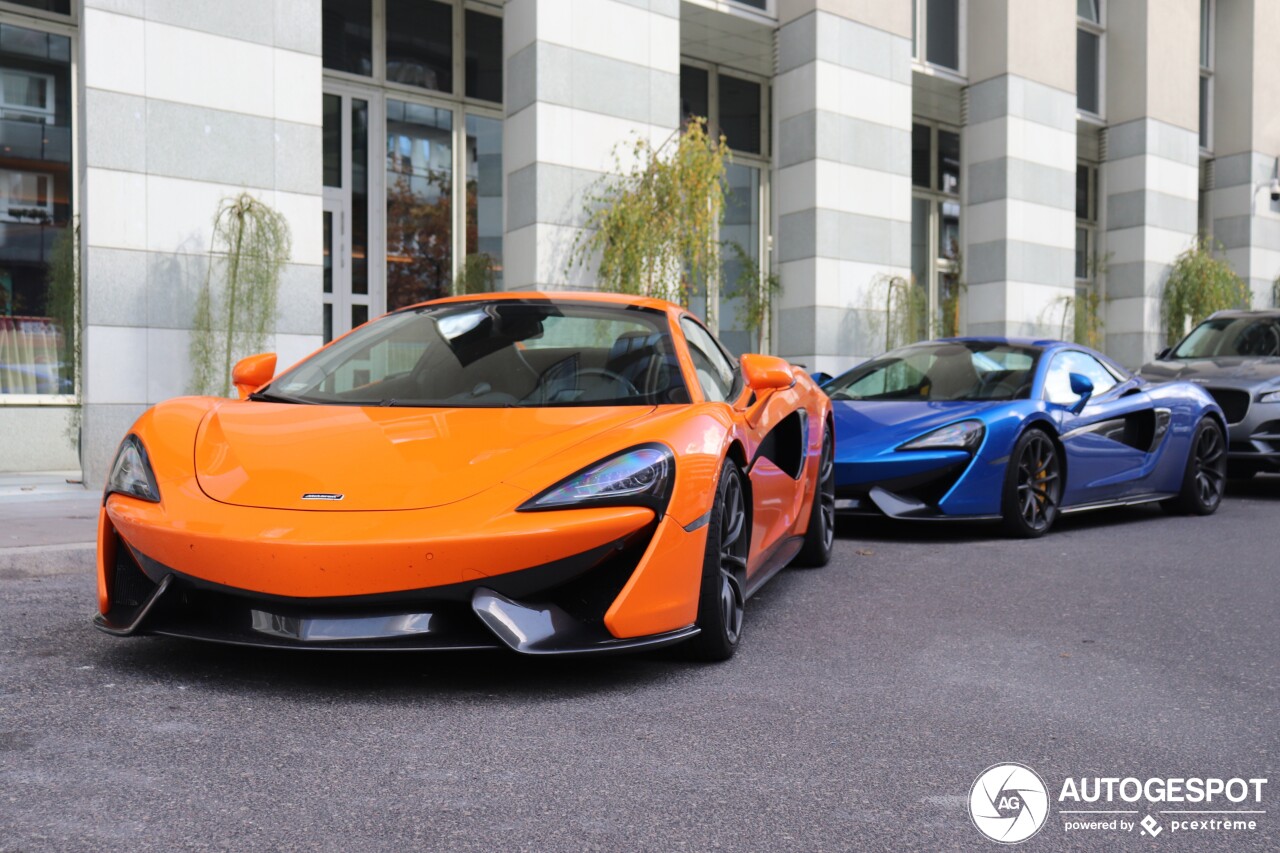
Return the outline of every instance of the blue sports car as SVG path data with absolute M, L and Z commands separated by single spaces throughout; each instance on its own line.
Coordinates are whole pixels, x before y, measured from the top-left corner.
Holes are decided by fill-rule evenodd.
M 1035 537 L 1046 533 L 1060 513 L 1157 501 L 1170 511 L 1206 515 L 1219 507 L 1226 479 L 1226 428 L 1222 410 L 1202 388 L 1184 381 L 1153 385 L 1094 350 L 1062 341 L 972 337 L 919 343 L 889 352 L 823 383 L 833 402 L 836 430 L 836 495 L 838 510 L 908 519 L 1000 521 L 1014 536 Z

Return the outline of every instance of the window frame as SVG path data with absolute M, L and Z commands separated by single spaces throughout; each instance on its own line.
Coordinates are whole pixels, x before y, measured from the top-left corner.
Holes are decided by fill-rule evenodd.
M 1207 25 L 1208 33 L 1200 32 L 1197 44 L 1198 61 L 1202 45 L 1206 47 L 1208 64 L 1199 64 L 1199 72 L 1198 85 L 1205 84 L 1205 92 L 1204 125 L 1198 128 L 1198 146 L 1202 158 L 1212 158 L 1214 145 L 1214 118 L 1215 96 L 1214 87 L 1216 5 L 1214 0 L 1201 0 L 1200 26 L 1202 30 Z M 1198 120 L 1200 111 L 1198 102 Z M 1199 100 L 1199 89 L 1197 95 Z
M 1079 94 L 1077 90 L 1076 118 L 1079 120 L 1098 125 L 1105 125 L 1107 110 L 1106 86 L 1107 72 L 1107 42 L 1106 35 L 1108 4 L 1106 0 L 1096 0 L 1099 14 L 1097 23 L 1077 14 L 1077 30 L 1083 30 L 1098 37 L 1098 64 L 1097 73 L 1098 109 L 1096 113 L 1082 109 L 1079 104 Z
M 1077 163 L 1077 172 L 1083 168 L 1086 172 L 1086 215 L 1083 219 L 1077 213 L 1075 224 L 1077 230 L 1082 229 L 1086 230 L 1085 267 L 1085 274 L 1083 278 L 1076 276 L 1075 280 L 1078 288 L 1082 285 L 1091 287 L 1096 283 L 1097 277 L 1096 264 L 1091 255 L 1096 254 L 1098 226 L 1098 185 L 1100 173 L 1099 164 L 1081 159 Z
M 929 147 L 928 151 L 929 179 L 927 187 L 911 183 L 912 200 L 927 201 L 928 219 L 925 238 L 928 249 L 926 268 L 927 280 L 924 284 L 928 306 L 926 333 L 928 338 L 936 337 L 939 329 L 938 314 L 942 280 L 945 275 L 958 275 L 960 266 L 958 260 L 962 247 L 957 245 L 957 257 L 946 257 L 939 246 L 942 230 L 941 204 L 952 203 L 959 205 L 961 222 L 958 227 L 962 227 L 965 205 L 962 201 L 963 189 L 966 180 L 963 151 L 964 139 L 959 126 L 913 114 L 912 120 L 913 132 L 916 125 L 929 127 Z M 961 172 L 958 190 L 955 194 L 940 189 L 941 171 L 938 163 L 940 150 L 938 139 L 941 131 L 957 134 L 961 147 Z
M 957 0 L 958 42 L 957 46 L 958 68 L 953 69 L 927 60 L 928 51 L 927 40 L 927 7 L 929 0 L 911 0 L 913 15 L 912 44 L 912 62 L 914 70 L 924 73 L 945 78 L 960 83 L 967 83 L 967 44 L 968 0 Z
M 83 211 L 83 188 L 78 178 L 81 169 L 80 120 L 81 99 L 79 95 L 81 41 L 79 27 L 78 2 L 72 2 L 72 15 L 66 15 L 0 2 L 0 22 L 70 38 L 70 56 L 69 63 L 70 97 L 69 107 L 71 142 L 70 172 L 72 188 L 70 210 L 72 222 L 78 221 Z M 85 316 L 85 282 L 82 278 L 74 330 L 81 354 L 81 364 L 76 367 L 73 376 L 74 386 L 72 394 L 24 394 L 0 393 L 0 408 L 8 406 L 53 406 L 58 407 L 77 406 L 82 402 L 84 390 L 85 354 L 83 349 Z M 87 232 L 82 228 L 79 248 L 82 260 Z
M 368 301 L 370 319 L 387 312 L 387 177 L 386 173 L 387 105 L 388 99 L 451 111 L 452 167 L 450 288 L 456 282 L 466 258 L 466 120 L 469 115 L 505 121 L 505 104 L 465 96 L 465 14 L 467 10 L 502 18 L 502 8 L 477 0 L 451 0 L 453 20 L 452 47 L 453 93 L 440 92 L 386 80 L 386 0 L 370 0 L 372 11 L 371 39 L 373 75 L 368 76 L 322 67 L 322 94 L 346 95 L 369 102 L 369 155 L 368 178 L 369 208 L 368 239 L 369 288 Z M 344 127 L 342 163 L 343 187 L 336 192 L 350 193 L 349 133 Z M 326 187 L 326 192 L 335 192 L 335 188 Z

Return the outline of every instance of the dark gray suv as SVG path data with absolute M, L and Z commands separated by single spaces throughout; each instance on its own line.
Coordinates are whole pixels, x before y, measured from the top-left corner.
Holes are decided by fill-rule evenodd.
M 1245 478 L 1261 471 L 1280 471 L 1280 309 L 1248 311 L 1239 310 L 1218 312 L 1197 326 L 1179 343 L 1160 352 L 1155 360 L 1140 369 L 1139 374 L 1153 382 L 1188 380 L 1201 385 L 1210 393 L 1226 415 L 1229 428 L 1229 476 Z

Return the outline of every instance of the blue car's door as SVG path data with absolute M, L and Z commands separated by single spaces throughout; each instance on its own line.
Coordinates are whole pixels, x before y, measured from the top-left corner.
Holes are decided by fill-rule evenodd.
M 1129 497 L 1145 491 L 1153 453 L 1159 446 L 1168 427 L 1168 410 L 1157 408 L 1137 379 L 1117 376 L 1091 355 L 1077 350 L 1064 350 L 1055 354 L 1045 374 L 1044 394 L 1058 422 L 1067 462 L 1063 507 L 1070 507 Z M 1071 373 L 1086 377 L 1094 387 L 1081 408 L 1081 395 L 1072 390 Z

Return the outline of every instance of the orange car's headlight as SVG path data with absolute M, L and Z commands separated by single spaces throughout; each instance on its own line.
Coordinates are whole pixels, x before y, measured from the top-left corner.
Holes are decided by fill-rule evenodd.
M 665 509 L 674 475 L 674 457 L 670 449 L 655 443 L 633 447 L 608 457 L 561 481 L 518 507 L 518 511 L 535 511 L 590 506 L 648 506 L 659 512 Z
M 129 434 L 122 443 L 114 460 L 103 497 L 104 501 L 113 493 L 125 494 L 142 500 L 159 503 L 160 499 L 159 491 L 144 448 L 139 438 L 134 434 Z

